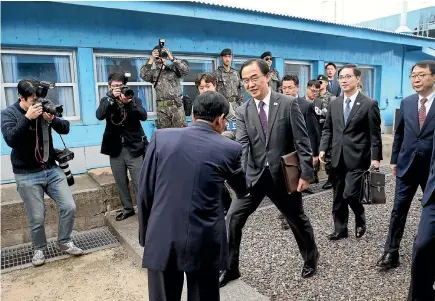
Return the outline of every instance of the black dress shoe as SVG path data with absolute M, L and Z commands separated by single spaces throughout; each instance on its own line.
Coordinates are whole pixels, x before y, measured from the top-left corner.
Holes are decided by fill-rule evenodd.
M 390 253 L 384 253 L 382 257 L 378 260 L 377 265 L 377 266 L 387 270 L 398 267 L 400 263 L 399 258 L 399 253 L 397 252 L 394 252 Z
M 315 275 L 317 271 L 317 266 L 319 255 L 319 253 L 318 252 L 314 263 L 310 264 L 305 263 L 302 270 L 301 276 L 304 278 L 309 278 Z
M 237 279 L 241 277 L 239 270 L 223 270 L 225 271 L 220 271 L 219 280 L 219 286 L 222 287 L 224 286 L 229 282 Z
M 336 231 L 328 235 L 329 240 L 334 240 L 332 241 L 343 239 L 348 237 L 348 233 L 347 231 L 343 232 L 336 232 Z
M 362 226 L 360 227 L 356 227 L 355 232 L 355 234 L 356 238 L 360 238 L 365 234 L 366 230 L 366 226 Z
M 333 186 L 331 181 L 327 180 L 323 186 L 322 185 L 322 189 L 331 189 L 332 187 Z
M 116 221 L 121 221 L 127 219 L 127 218 L 135 215 L 135 212 L 133 211 L 129 212 L 122 212 L 116 216 Z

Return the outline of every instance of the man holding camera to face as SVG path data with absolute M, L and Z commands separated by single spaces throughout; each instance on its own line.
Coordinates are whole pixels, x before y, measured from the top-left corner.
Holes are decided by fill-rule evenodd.
M 129 182 L 127 174 L 127 170 L 129 171 L 136 194 L 138 189 L 138 184 L 142 162 L 148 142 L 140 122 L 147 120 L 147 112 L 144 108 L 140 99 L 134 96 L 133 91 L 126 86 L 129 74 L 117 73 L 110 74 L 108 79 L 109 89 L 105 97 L 101 99 L 100 104 L 96 112 L 97 119 L 101 120 L 106 119 L 106 125 L 101 148 L 101 153 L 110 156 L 110 164 L 115 181 L 120 194 L 120 198 L 124 208 L 122 212 L 116 217 L 116 221 L 121 221 L 135 214 L 132 200 L 129 188 Z
M 174 128 L 187 127 L 186 117 L 183 105 L 181 84 L 180 79 L 188 74 L 189 68 L 187 61 L 174 58 L 169 50 L 164 47 L 165 40 L 160 38 L 159 43 L 153 50 L 152 54 L 148 62 L 141 67 L 140 74 L 141 78 L 145 81 L 153 83 L 157 97 L 157 128 Z M 169 65 L 165 65 L 168 58 L 173 63 Z M 153 63 L 156 63 L 157 69 L 152 69 Z
M 44 193 L 51 197 L 57 204 L 59 208 L 59 228 L 57 248 L 71 255 L 81 255 L 83 250 L 75 246 L 71 238 L 73 227 L 76 207 L 69 184 L 63 170 L 56 165 L 57 155 L 52 143 L 51 128 L 60 134 L 68 134 L 70 125 L 68 121 L 58 117 L 62 111 L 61 106 L 55 106 L 49 100 L 45 99 L 48 89 L 47 83 L 31 79 L 24 79 L 17 84 L 19 100 L 1 112 L 1 130 L 6 143 L 12 148 L 11 161 L 18 191 L 23 201 L 28 219 L 30 234 L 34 251 L 32 261 L 33 265 L 38 266 L 45 263 L 45 257 L 44 253 L 47 243 L 44 225 L 45 214 Z

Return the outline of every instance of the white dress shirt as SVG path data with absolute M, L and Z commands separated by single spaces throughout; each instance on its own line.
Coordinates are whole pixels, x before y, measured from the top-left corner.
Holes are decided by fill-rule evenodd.
M 351 100 L 349 104 L 350 106 L 350 110 L 352 110 L 353 106 L 358 95 L 359 91 L 357 89 L 357 92 L 349 97 L 347 97 L 344 95 L 343 94 L 344 99 L 343 104 L 343 113 L 346 109 L 346 99 L 349 98 L 351 99 L 349 100 Z
M 427 100 L 425 104 L 426 112 L 426 117 L 428 114 L 435 97 L 435 91 L 434 91 L 427 97 Z M 418 111 L 420 111 L 421 105 L 421 99 L 423 98 L 425 98 L 420 95 L 419 94 L 418 107 Z
M 260 111 L 260 106 L 259 108 L 260 101 L 263 101 L 264 103 L 264 104 L 263 108 L 266 114 L 267 120 L 268 120 L 269 109 L 271 93 L 271 89 L 269 87 L 269 91 L 268 93 L 263 100 L 260 100 L 254 98 L 255 103 L 257 108 L 258 114 Z

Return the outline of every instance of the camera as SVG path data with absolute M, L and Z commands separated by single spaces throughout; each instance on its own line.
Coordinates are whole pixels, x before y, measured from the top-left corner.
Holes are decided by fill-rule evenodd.
M 165 39 L 159 39 L 158 47 L 159 49 L 159 57 L 165 59 L 169 58 L 168 57 L 168 53 L 167 52 L 163 50 L 165 45 Z
M 47 94 L 49 89 L 51 89 L 55 87 L 55 83 L 51 82 L 39 81 L 39 85 L 36 89 L 35 93 L 38 98 L 37 102 L 41 103 L 43 112 L 45 112 L 54 115 L 58 117 L 61 117 L 63 112 L 63 106 L 61 105 L 56 105 L 52 103 L 49 99 L 45 98 Z
M 134 97 L 134 92 L 131 88 L 124 84 L 124 85 L 120 87 L 121 91 L 121 92 L 126 98 L 131 99 Z M 106 94 L 109 98 L 115 99 L 118 98 L 114 96 L 112 91 L 110 89 Z M 126 79 L 124 83 L 126 83 L 131 76 L 131 73 L 127 72 L 125 72 L 124 75 Z M 111 104 L 113 104 L 112 102 Z
M 68 149 L 66 148 L 62 150 L 56 149 L 55 150 L 55 155 L 56 153 L 55 160 L 58 162 L 59 166 L 63 171 L 67 179 L 67 182 L 69 186 L 70 186 L 74 185 L 75 181 L 69 167 L 68 161 L 71 161 L 74 157 L 74 153 Z

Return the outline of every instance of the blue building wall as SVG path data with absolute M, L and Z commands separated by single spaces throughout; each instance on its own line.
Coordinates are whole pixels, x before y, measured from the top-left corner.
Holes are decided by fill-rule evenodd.
M 393 124 L 394 109 L 399 107 L 402 94 L 406 95 L 411 93 L 408 75 L 410 71 L 402 72 L 402 68 L 407 69 L 415 62 L 428 56 L 417 51 L 409 55 L 407 46 L 367 39 L 344 37 L 331 34 L 307 32 L 215 20 L 145 12 L 49 2 L 28 2 L 24 5 L 17 2 L 2 2 L 1 18 L 2 47 L 22 49 L 37 48 L 62 50 L 71 49 L 76 52 L 77 78 L 79 94 L 81 121 L 72 123 L 71 133 L 64 138 L 69 147 L 99 146 L 106 122 L 97 121 L 95 114 L 97 104 L 95 86 L 95 74 L 93 56 L 94 51 L 129 52 L 148 56 L 160 37 L 165 38 L 167 45 L 174 54 L 217 56 L 223 48 L 231 48 L 236 57 L 257 57 L 266 50 L 271 50 L 276 58 L 275 64 L 280 74 L 284 74 L 284 60 L 299 60 L 308 61 L 313 64 L 313 77 L 322 72 L 325 62 L 331 61 L 341 63 L 351 62 L 357 64 L 374 66 L 376 71 L 375 98 L 379 101 L 385 125 L 389 126 Z M 154 130 L 154 121 L 151 117 L 143 126 L 149 138 Z M 1 155 L 10 154 L 10 149 L 1 138 Z M 90 161 L 85 165 L 85 169 L 99 167 Z M 55 144 L 61 146 L 59 139 L 55 136 Z M 85 172 L 82 167 L 75 172 Z
M 390 31 L 394 32 L 400 25 L 401 17 L 400 13 L 395 15 L 389 16 L 377 19 L 362 22 L 358 24 L 360 26 L 382 30 Z M 421 18 L 426 18 L 430 16 L 435 16 L 435 6 L 425 8 L 417 10 L 407 12 L 407 18 L 406 22 L 409 29 L 413 31 L 418 28 L 419 23 Z

